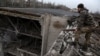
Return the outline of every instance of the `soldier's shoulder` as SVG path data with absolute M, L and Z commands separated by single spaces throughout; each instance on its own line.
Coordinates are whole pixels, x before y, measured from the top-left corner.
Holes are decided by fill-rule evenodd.
M 84 14 L 88 14 L 88 12 L 89 10 L 85 8 L 79 13 Z

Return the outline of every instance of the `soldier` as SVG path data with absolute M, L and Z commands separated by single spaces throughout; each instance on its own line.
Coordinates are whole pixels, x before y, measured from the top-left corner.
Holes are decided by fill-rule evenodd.
M 90 43 L 91 29 L 96 26 L 95 25 L 93 18 L 89 15 L 88 10 L 89 9 L 84 8 L 84 4 L 80 4 L 76 7 L 78 8 L 79 17 L 75 20 L 77 20 L 77 28 L 75 32 L 75 40 L 74 44 L 76 44 L 77 43 L 79 38 L 80 38 L 80 34 L 83 33 L 85 33 L 85 38 L 86 40 L 84 44 L 82 49 L 87 50 L 87 47 Z

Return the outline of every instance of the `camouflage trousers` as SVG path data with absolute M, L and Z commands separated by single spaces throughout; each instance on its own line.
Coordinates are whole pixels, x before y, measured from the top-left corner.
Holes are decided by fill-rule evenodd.
M 84 42 L 84 46 L 87 47 L 90 43 L 90 39 L 92 31 L 91 32 L 91 27 L 82 27 L 76 30 L 78 31 L 75 31 L 75 42 L 79 42 L 78 41 L 80 37 L 80 34 L 83 33 L 85 33 L 85 37 L 86 41 Z

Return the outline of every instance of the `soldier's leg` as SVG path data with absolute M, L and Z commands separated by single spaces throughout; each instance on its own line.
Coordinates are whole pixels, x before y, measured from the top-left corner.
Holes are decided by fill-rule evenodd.
M 87 32 L 85 36 L 86 40 L 86 44 L 90 44 L 90 42 L 91 32 Z
M 83 27 L 82 30 L 83 33 L 86 33 L 85 36 L 86 41 L 85 42 L 87 45 L 90 41 L 91 32 L 91 28 L 89 27 Z
M 81 31 L 76 31 L 75 34 L 75 42 L 79 42 L 78 41 L 80 37 Z
M 85 41 L 84 45 L 84 49 L 86 49 L 87 51 L 87 49 L 90 44 L 90 42 L 91 32 L 87 32 L 85 36 L 86 41 Z

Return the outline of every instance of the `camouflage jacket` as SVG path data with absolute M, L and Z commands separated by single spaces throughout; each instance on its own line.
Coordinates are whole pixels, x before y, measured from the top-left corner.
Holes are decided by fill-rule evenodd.
M 79 27 L 91 26 L 95 26 L 95 23 L 93 19 L 89 14 L 87 9 L 82 9 L 84 10 L 80 11 L 80 15 L 79 16 L 76 20 L 77 20 L 77 27 L 78 27 L 81 28 Z

